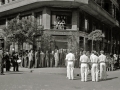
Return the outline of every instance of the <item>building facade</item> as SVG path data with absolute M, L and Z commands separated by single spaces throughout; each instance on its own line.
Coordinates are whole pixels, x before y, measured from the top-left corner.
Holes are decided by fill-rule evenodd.
M 28 19 L 32 18 L 32 20 L 36 20 L 38 25 L 43 27 L 43 32 L 49 34 L 54 39 L 55 45 L 59 50 L 61 48 L 66 49 L 71 46 L 70 45 L 69 38 L 70 36 L 74 36 L 74 39 L 71 44 L 74 44 L 75 47 L 79 47 L 80 51 L 81 49 L 89 51 L 93 50 L 91 49 L 92 41 L 88 39 L 88 34 L 95 30 L 101 30 L 104 36 L 103 37 L 102 41 L 95 41 L 93 45 L 94 49 L 98 51 L 102 49 L 107 53 L 120 53 L 120 47 L 119 49 L 120 43 L 120 36 L 119 23 L 120 19 L 119 14 L 120 16 L 119 8 L 119 4 L 118 0 L 0 0 L 0 28 L 2 29 L 3 27 L 8 25 L 8 21 L 14 18 L 19 15 L 20 20 L 21 19 Z M 25 49 L 29 47 L 29 46 L 25 44 L 24 47 Z M 39 41 L 37 44 L 38 48 L 40 46 Z

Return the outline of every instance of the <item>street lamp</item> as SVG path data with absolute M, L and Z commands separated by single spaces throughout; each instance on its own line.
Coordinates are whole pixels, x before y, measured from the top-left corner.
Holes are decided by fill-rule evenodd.
M 102 33 L 102 48 L 104 51 L 104 41 L 105 35 L 106 34 Z

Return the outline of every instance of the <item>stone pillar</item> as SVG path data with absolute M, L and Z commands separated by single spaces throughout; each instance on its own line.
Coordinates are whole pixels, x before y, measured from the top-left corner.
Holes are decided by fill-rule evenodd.
M 6 29 L 8 26 L 8 19 L 6 17 Z
M 2 4 L 2 0 L 0 0 L 0 7 Z
M 78 10 L 74 10 L 72 13 L 72 30 L 79 30 L 79 11 Z
M 86 38 L 84 36 L 84 50 L 86 50 Z
M 51 14 L 50 9 L 45 7 L 43 10 L 43 15 L 41 16 L 43 16 L 42 20 L 44 29 L 50 29 L 50 16 Z
M 110 52 L 112 53 L 113 41 L 112 29 L 112 27 L 110 31 L 111 37 L 110 48 Z
M 35 13 L 33 11 L 32 14 L 31 18 L 34 23 L 35 20 Z
M 114 17 L 116 20 L 116 6 L 114 9 Z

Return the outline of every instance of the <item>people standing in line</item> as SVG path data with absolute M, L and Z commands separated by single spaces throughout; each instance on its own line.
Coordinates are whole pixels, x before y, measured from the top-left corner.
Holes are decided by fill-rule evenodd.
M 25 54 L 24 65 L 25 68 L 29 67 L 28 66 L 28 52 L 26 50 Z
M 79 68 L 79 60 L 80 56 L 77 50 L 75 53 L 76 62 L 75 60 L 75 68 Z
M 86 54 L 86 51 L 83 51 L 83 55 L 81 56 L 80 57 L 81 67 L 81 71 L 80 69 L 81 73 L 81 81 L 87 82 L 85 81 L 87 81 L 88 69 L 89 58 L 88 57 Z
M 65 60 L 64 55 L 63 49 L 61 49 L 61 59 L 60 57 L 61 61 L 61 65 L 64 66 L 64 58 Z
M 43 69 L 44 65 L 45 55 L 43 51 L 41 49 L 40 56 L 40 65 Z
M 66 56 L 67 64 L 67 76 L 69 80 L 73 80 L 74 78 L 74 66 L 75 60 L 75 56 L 72 52 L 72 50 L 69 50 L 69 52 Z
M 114 59 L 112 54 L 110 55 L 111 59 L 111 63 L 110 61 L 111 68 L 111 71 L 114 71 Z
M 90 61 L 90 52 L 88 51 L 86 51 L 86 55 L 89 59 Z M 90 71 L 91 67 L 91 63 L 88 63 L 88 68 Z
M 23 65 L 21 66 L 25 67 L 26 55 L 25 50 L 23 53 L 23 57 L 22 55 L 23 59 L 22 57 L 23 61 Z
M 54 57 L 54 52 L 53 50 L 50 54 L 50 67 L 53 67 Z
M 46 66 L 49 67 L 50 66 L 49 62 L 50 64 L 50 56 L 48 50 L 46 50 L 45 57 L 46 62 Z
M 97 55 L 96 56 L 96 51 L 92 51 L 92 53 L 90 57 L 90 60 L 92 64 L 91 74 L 92 76 L 92 81 L 95 82 L 95 81 L 98 82 L 99 78 L 98 80 L 99 68 L 98 66 L 100 65 L 98 65 L 99 61 L 99 59 Z
M 6 62 L 6 71 L 10 71 L 10 64 L 9 53 L 7 51 L 4 57 L 4 58 Z
M 37 50 L 35 53 L 35 68 L 38 68 L 38 64 L 39 54 Z
M 62 53 L 60 52 L 62 52 L 60 48 L 59 50 L 59 66 L 63 65 L 62 64 Z
M 100 68 L 100 79 L 102 80 L 106 80 L 107 76 L 106 69 L 106 59 L 107 61 L 105 54 L 104 56 L 104 51 L 100 51 L 101 56 L 100 54 L 99 58 Z
M 28 68 L 32 68 L 33 58 L 33 50 L 29 50 L 31 51 L 28 53 L 29 62 L 28 65 L 29 63 Z
M 54 56 L 55 62 L 55 67 L 58 67 L 59 58 L 59 54 L 57 49 L 56 48 Z
M 13 63 L 13 71 L 19 71 L 19 66 L 17 62 L 18 58 L 18 55 L 16 51 L 16 54 L 14 51 L 12 57 L 13 55 L 12 65 Z
M 3 52 L 1 47 L 0 49 L 0 75 L 4 75 L 3 72 L 4 74 L 3 65 Z
M 117 64 L 118 59 L 118 55 L 114 54 L 113 56 L 114 62 L 114 70 L 116 70 L 118 65 Z
M 110 71 L 110 63 L 111 59 L 109 54 L 107 54 L 106 57 L 107 61 L 106 62 L 106 71 Z
M 66 67 L 66 62 L 65 57 L 66 59 L 67 50 L 65 49 L 63 49 L 63 59 L 64 67 Z

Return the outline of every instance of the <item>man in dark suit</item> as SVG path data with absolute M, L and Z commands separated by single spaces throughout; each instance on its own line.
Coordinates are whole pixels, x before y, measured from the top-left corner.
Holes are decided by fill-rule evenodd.
M 13 71 L 19 71 L 19 66 L 17 62 L 18 58 L 18 54 L 14 52 L 12 56 L 13 58 L 12 62 L 13 64 Z
M 0 49 L 0 75 L 4 75 L 3 72 L 4 74 L 3 67 L 3 52 L 1 47 Z
M 4 58 L 6 62 L 6 71 L 10 71 L 10 66 L 9 53 L 7 51 L 4 57 Z

